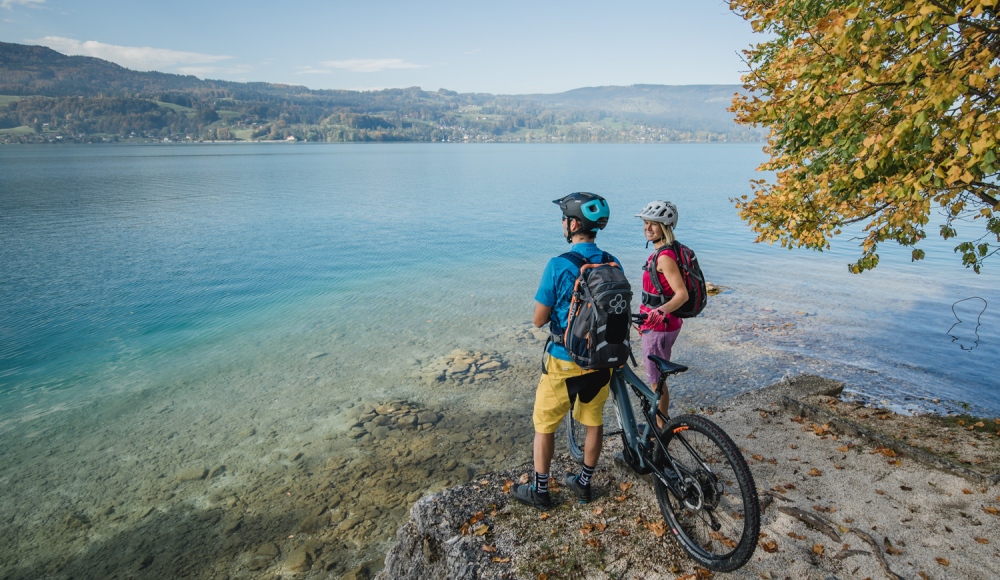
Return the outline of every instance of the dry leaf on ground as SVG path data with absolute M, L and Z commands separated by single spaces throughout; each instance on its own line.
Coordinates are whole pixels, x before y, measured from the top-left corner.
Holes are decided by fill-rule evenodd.
M 817 477 L 822 475 L 822 473 L 819 469 L 815 468 L 814 468 L 808 472 L 808 475 L 812 476 Z
M 936 557 L 935 559 L 940 565 L 945 566 L 949 566 L 949 562 L 946 558 Z

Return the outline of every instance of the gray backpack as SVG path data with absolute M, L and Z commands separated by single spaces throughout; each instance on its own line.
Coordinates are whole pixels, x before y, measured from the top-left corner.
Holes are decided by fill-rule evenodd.
M 617 368 L 624 365 L 631 352 L 628 342 L 631 320 L 632 289 L 621 268 L 607 252 L 603 253 L 600 263 L 590 263 L 578 252 L 570 252 L 559 256 L 570 260 L 579 270 L 567 320 L 561 328 L 553 328 L 554 323 L 550 323 L 550 341 L 564 346 L 572 360 L 584 370 Z

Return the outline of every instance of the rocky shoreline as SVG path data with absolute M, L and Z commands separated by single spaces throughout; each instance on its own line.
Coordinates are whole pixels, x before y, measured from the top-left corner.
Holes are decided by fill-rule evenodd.
M 741 448 L 753 471 L 764 511 L 760 546 L 750 564 L 726 577 L 741 578 L 908 578 L 939 579 L 953 577 L 988 579 L 1000 576 L 1000 515 L 1000 485 L 982 486 L 904 458 L 887 458 L 875 444 L 841 437 L 827 425 L 806 428 L 801 417 L 792 417 L 778 405 L 783 396 L 801 400 L 816 396 L 835 397 L 843 390 L 843 383 L 805 375 L 739 396 L 704 414 L 724 428 Z M 532 471 L 529 463 L 421 498 L 411 507 L 409 520 L 397 531 L 395 544 L 388 552 L 379 580 L 436 578 L 451 579 L 497 578 L 692 579 L 710 577 L 689 561 L 674 541 L 667 539 L 648 477 L 634 475 L 616 455 L 621 441 L 609 439 L 594 478 L 598 496 L 592 504 L 580 506 L 556 487 L 556 499 L 564 504 L 546 515 L 512 502 L 505 488 Z M 565 455 L 555 460 L 552 474 L 578 469 Z

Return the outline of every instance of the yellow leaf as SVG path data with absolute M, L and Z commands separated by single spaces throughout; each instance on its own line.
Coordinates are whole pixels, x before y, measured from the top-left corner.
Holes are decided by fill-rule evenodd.
M 859 179 L 863 179 L 865 176 L 863 169 L 859 166 L 853 173 L 854 177 L 858 178 Z
M 489 529 L 489 525 L 482 525 L 475 529 L 474 535 L 478 535 L 481 536 L 487 533 Z

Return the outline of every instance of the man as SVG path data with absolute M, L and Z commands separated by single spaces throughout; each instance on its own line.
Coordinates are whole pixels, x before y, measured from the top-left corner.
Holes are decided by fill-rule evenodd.
M 579 269 L 572 261 L 558 256 L 548 262 L 537 292 L 533 321 L 536 327 L 549 326 L 553 341 L 547 348 L 544 369 L 537 388 L 533 416 L 535 430 L 534 447 L 534 476 L 532 484 L 514 486 L 511 493 L 517 501 L 544 510 L 553 506 L 548 489 L 549 472 L 555 444 L 554 433 L 575 399 L 574 418 L 587 427 L 583 467 L 580 474 L 566 473 L 565 485 L 573 491 L 581 503 L 592 501 L 591 480 L 600 454 L 603 441 L 603 408 L 609 393 L 610 369 L 586 371 L 573 362 L 562 343 L 571 300 Z M 594 242 L 597 231 L 605 227 L 609 218 L 608 203 L 596 194 L 578 192 L 554 201 L 561 208 L 563 233 L 573 250 L 591 263 L 600 263 L 603 253 Z

